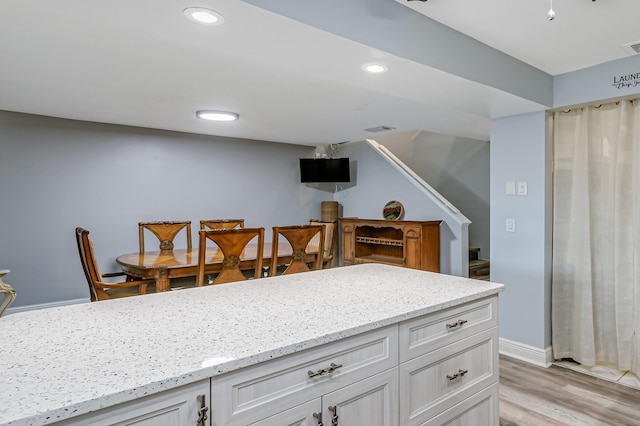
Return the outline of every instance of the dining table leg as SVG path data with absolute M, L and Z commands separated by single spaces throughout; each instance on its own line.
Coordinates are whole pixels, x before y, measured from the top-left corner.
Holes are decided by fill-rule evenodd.
M 156 292 L 161 292 L 170 290 L 170 280 L 168 276 L 168 270 L 165 268 L 156 268 L 154 272 L 154 276 L 156 289 Z

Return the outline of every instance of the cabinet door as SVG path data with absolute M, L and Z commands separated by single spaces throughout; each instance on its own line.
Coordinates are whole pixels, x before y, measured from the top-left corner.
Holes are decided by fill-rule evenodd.
M 399 422 L 398 395 L 398 368 L 393 368 L 377 375 L 345 387 L 322 397 L 323 415 L 323 425 L 342 426 L 398 426 Z
M 318 398 L 290 409 L 255 423 L 252 423 L 248 426 L 316 426 L 323 423 L 327 425 L 330 423 L 322 422 L 321 403 L 321 399 Z
M 342 248 L 341 253 L 343 266 L 352 265 L 355 259 L 354 258 L 355 253 L 354 240 L 355 236 L 354 231 L 355 226 L 351 223 L 343 223 L 342 228 Z
M 405 226 L 403 230 L 404 232 L 404 258 L 406 267 L 414 269 L 423 269 L 421 262 L 422 257 L 421 254 L 421 245 L 422 241 L 421 236 L 421 230 L 420 226 Z
M 159 393 L 148 397 L 121 404 L 72 419 L 55 424 L 63 425 L 120 426 L 195 426 L 211 426 L 210 415 L 210 379 L 204 381 Z M 207 419 L 203 423 L 198 423 L 199 412 L 203 401 L 207 408 L 206 415 Z

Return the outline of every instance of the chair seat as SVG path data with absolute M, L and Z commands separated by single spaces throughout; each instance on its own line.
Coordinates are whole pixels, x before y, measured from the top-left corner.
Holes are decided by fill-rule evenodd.
M 110 288 L 102 290 L 108 295 L 110 299 L 122 298 L 141 295 L 139 291 L 139 287 L 124 287 L 122 288 Z M 156 285 L 152 284 L 147 285 L 146 293 L 151 293 L 155 292 L 155 286 Z

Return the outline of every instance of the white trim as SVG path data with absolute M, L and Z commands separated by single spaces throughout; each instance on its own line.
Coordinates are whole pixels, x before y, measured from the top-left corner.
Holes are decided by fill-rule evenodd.
M 472 223 L 471 221 L 467 218 L 451 203 L 405 164 L 385 147 L 372 139 L 364 140 L 380 155 L 384 158 L 403 175 L 408 178 L 410 182 L 418 188 L 429 198 L 445 210 L 449 210 L 451 217 L 460 225 Z
M 539 348 L 502 338 L 499 338 L 499 353 L 514 358 L 536 365 L 544 367 L 548 367 L 553 363 L 552 348 L 548 347 L 544 349 Z
M 460 226 L 459 236 L 457 240 L 452 240 L 450 247 L 443 246 L 446 242 L 441 241 L 441 253 L 445 250 L 450 251 L 449 268 L 447 273 L 468 278 L 469 258 L 469 244 L 468 227 L 471 221 L 466 217 L 452 204 L 423 179 L 384 146 L 372 139 L 365 139 L 365 142 L 379 155 L 402 175 L 405 179 L 439 208 L 445 216 L 440 217 L 455 234 Z M 446 264 L 441 271 L 447 271 Z M 441 266 L 444 261 L 441 254 Z
M 24 312 L 34 310 L 38 310 L 47 308 L 51 308 L 91 302 L 89 298 L 79 299 L 69 300 L 54 302 L 39 304 L 20 306 L 11 308 L 11 307 L 6 310 L 4 315 L 8 315 L 20 312 Z

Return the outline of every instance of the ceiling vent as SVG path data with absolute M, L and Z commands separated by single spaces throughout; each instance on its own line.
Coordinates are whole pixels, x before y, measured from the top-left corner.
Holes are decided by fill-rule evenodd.
M 632 54 L 636 54 L 640 53 L 640 41 L 636 41 L 638 42 L 635 42 L 623 45 L 623 47 L 627 52 Z
M 394 128 L 396 127 L 384 126 L 379 126 L 363 130 L 374 133 L 387 131 L 396 129 Z

